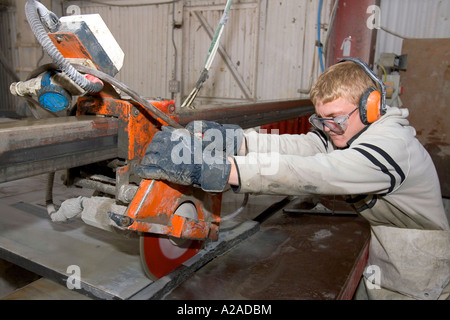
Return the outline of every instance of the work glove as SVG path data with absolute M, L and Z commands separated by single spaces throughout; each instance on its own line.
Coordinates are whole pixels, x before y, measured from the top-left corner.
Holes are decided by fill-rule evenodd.
M 221 124 L 211 121 L 195 120 L 187 124 L 186 129 L 196 137 L 201 137 L 203 145 L 203 148 L 207 148 L 213 142 L 216 149 L 220 149 L 220 145 L 227 156 L 235 156 L 240 149 L 243 141 L 243 130 L 240 126 L 232 124 Z
M 185 185 L 193 185 L 199 187 L 208 192 L 222 192 L 227 184 L 229 175 L 231 170 L 231 165 L 228 161 L 225 151 L 215 148 L 214 143 L 204 144 L 201 139 L 194 137 L 191 132 L 185 129 L 177 129 L 167 126 L 163 126 L 161 131 L 157 132 L 148 146 L 144 156 L 139 165 L 133 170 L 143 179 L 164 180 L 178 184 Z

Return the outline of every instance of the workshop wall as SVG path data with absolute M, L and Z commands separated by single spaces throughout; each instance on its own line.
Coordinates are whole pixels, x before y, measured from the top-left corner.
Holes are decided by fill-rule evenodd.
M 307 98 L 310 87 L 320 73 L 317 44 L 317 15 L 320 0 L 235 0 L 221 40 L 221 47 L 213 63 L 209 77 L 195 102 L 198 109 L 205 108 L 215 104 L 230 104 L 289 99 Z M 83 14 L 99 12 L 126 54 L 124 66 L 117 78 L 142 95 L 148 97 L 174 98 L 178 107 L 195 85 L 205 62 L 211 40 L 207 31 L 214 32 L 222 14 L 226 1 L 200 0 L 107 0 L 91 1 L 43 0 L 44 4 L 59 15 L 73 14 L 78 10 Z M 404 36 L 424 38 L 450 37 L 449 0 L 380 0 L 381 27 L 378 31 L 375 62 L 383 51 L 400 54 L 402 39 L 385 31 L 389 30 Z M 27 0 L 3 0 L 0 5 L 1 52 L 22 80 L 38 64 L 47 62 L 26 21 L 23 7 Z M 12 80 L 3 67 L 0 67 L 0 111 L 17 109 L 17 100 L 9 94 L 9 85 Z M 334 0 L 322 0 L 320 42 L 326 42 Z M 348 5 L 351 1 L 340 0 L 338 5 Z
M 450 0 L 410 0 L 406 1 L 402 0 L 381 0 L 380 5 L 380 28 L 377 34 L 377 42 L 375 56 L 375 61 L 377 61 L 381 53 L 385 52 L 400 55 L 402 51 L 403 38 L 450 38 Z
M 316 45 L 318 1 L 303 0 L 299 1 L 282 0 L 278 1 L 242 0 L 234 1 L 221 40 L 221 45 L 211 68 L 208 79 L 195 101 L 197 109 L 211 104 L 244 103 L 253 101 L 274 100 L 307 97 L 312 80 L 317 77 L 319 70 Z M 125 53 L 124 67 L 117 78 L 144 96 L 152 97 L 175 98 L 178 107 L 192 90 L 201 73 L 212 41 L 211 36 L 218 26 L 226 1 L 197 0 L 195 1 L 170 1 L 166 4 L 150 5 L 151 1 L 107 1 L 117 6 L 110 6 L 84 1 L 64 1 L 63 13 L 72 5 L 80 6 L 81 13 L 99 13 L 111 30 Z M 324 0 L 322 7 L 322 36 L 325 37 L 331 0 Z M 147 5 L 134 6 L 139 2 Z

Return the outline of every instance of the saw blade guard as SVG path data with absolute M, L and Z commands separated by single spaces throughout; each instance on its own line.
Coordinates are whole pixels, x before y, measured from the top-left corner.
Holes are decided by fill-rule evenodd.
M 209 239 L 214 240 L 218 239 L 222 194 L 212 194 L 205 192 L 199 188 L 168 184 L 162 181 L 150 180 L 142 180 L 133 200 L 129 205 L 126 214 L 131 223 L 127 227 L 127 229 L 146 233 L 150 233 L 169 236 L 177 238 L 196 240 L 204 240 Z M 196 214 L 179 214 L 179 213 L 195 206 Z

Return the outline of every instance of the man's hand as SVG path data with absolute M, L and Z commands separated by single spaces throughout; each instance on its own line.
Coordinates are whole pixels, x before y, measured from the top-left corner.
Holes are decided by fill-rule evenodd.
M 167 126 L 163 126 L 161 131 L 156 133 L 147 148 L 144 156 L 139 166 L 135 168 L 136 174 L 145 179 L 164 180 L 183 185 L 193 185 L 201 187 L 203 190 L 213 192 L 222 192 L 227 184 L 228 179 L 232 165 L 228 161 L 225 153 L 222 149 L 222 146 L 218 147 L 217 143 L 211 142 L 208 144 L 203 142 L 201 138 L 195 138 L 187 129 L 176 129 Z
M 225 151 L 226 155 L 231 156 L 237 155 L 242 145 L 243 139 L 243 131 L 240 126 L 231 124 L 221 124 L 211 121 L 195 120 L 187 124 L 186 129 L 193 134 L 193 135 L 202 139 L 204 148 L 211 144 L 211 141 L 215 142 L 215 146 L 218 150 L 222 144 L 221 150 Z
M 187 144 L 190 140 L 190 134 L 184 130 L 175 130 L 173 127 L 163 126 L 161 131 L 157 132 L 154 136 L 151 142 L 147 147 L 145 154 L 139 166 L 135 168 L 135 172 L 141 177 L 146 179 L 165 180 L 183 185 L 192 185 L 197 181 L 200 174 L 199 168 L 195 166 L 194 162 L 189 153 L 184 163 L 179 161 L 172 156 L 173 149 L 181 144 L 190 152 L 191 145 Z

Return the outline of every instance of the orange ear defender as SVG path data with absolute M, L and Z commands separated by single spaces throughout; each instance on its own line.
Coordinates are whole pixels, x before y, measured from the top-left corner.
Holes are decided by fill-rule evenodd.
M 385 102 L 386 96 L 386 89 L 385 85 L 375 74 L 364 62 L 357 58 L 346 58 L 339 61 L 340 62 L 347 61 L 351 61 L 359 65 L 366 73 L 379 87 L 379 91 L 375 88 L 369 88 L 361 97 L 359 103 L 359 110 L 361 121 L 366 125 L 374 122 L 380 118 L 386 111 L 386 106 Z
M 373 123 L 381 117 L 381 112 L 380 108 L 381 104 L 381 94 L 374 88 L 370 88 L 360 97 L 359 108 L 361 121 L 365 124 Z

